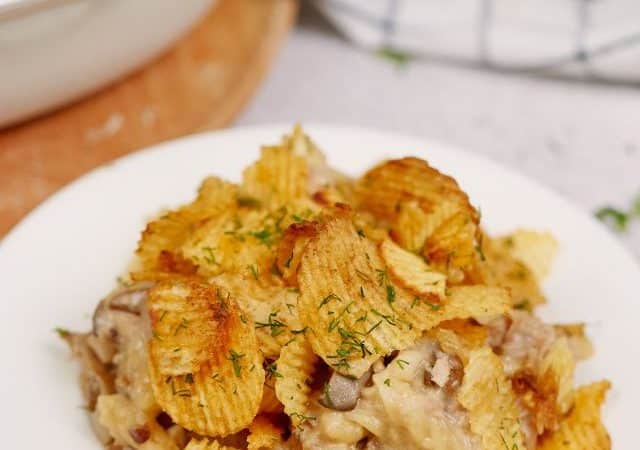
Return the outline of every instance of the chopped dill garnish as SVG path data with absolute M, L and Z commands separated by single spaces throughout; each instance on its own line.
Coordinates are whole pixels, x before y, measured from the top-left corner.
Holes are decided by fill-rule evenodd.
M 280 374 L 277 370 L 277 366 L 276 362 L 272 362 L 268 364 L 265 366 L 266 378 L 268 380 L 274 378 L 282 378 L 282 374 Z
M 411 364 L 408 361 L 400 359 L 399 360 L 398 358 L 397 363 L 400 368 L 400 369 L 404 370 L 405 366 Z
M 58 334 L 59 337 L 64 339 L 70 336 L 71 334 L 71 332 L 65 328 L 57 327 L 53 330 Z
M 245 355 L 241 353 L 237 353 L 235 350 L 231 349 L 229 353 L 229 357 L 227 358 L 232 364 L 234 373 L 236 377 L 240 377 L 241 372 L 241 368 L 240 359 L 244 357 Z
M 397 67 L 402 68 L 407 65 L 411 58 L 409 54 L 389 46 L 383 46 L 376 51 L 376 55 L 381 58 L 386 60 L 396 65 Z
M 259 270 L 255 264 L 250 264 L 252 265 L 247 266 L 254 278 L 257 280 L 259 279 Z
M 387 300 L 390 305 L 392 305 L 395 301 L 396 296 L 395 289 L 390 283 L 386 287 L 386 294 Z
M 274 337 L 282 334 L 287 326 L 286 324 L 277 319 L 278 311 L 269 313 L 267 322 L 255 322 L 255 328 L 258 329 L 266 328 L 270 328 L 270 334 Z
M 342 299 L 340 297 L 333 293 L 331 293 L 324 298 L 323 298 L 318 307 L 318 309 L 320 309 L 327 304 L 332 300 L 337 300 L 342 303 Z
M 237 200 L 238 206 L 242 207 L 253 208 L 259 208 L 262 204 L 260 200 L 254 197 L 246 195 L 238 195 Z
M 384 381 L 384 383 L 385 385 L 390 387 L 391 385 L 391 380 L 388 378 L 387 377 Z
M 629 214 L 618 209 L 611 207 L 604 207 L 597 210 L 595 214 L 598 219 L 606 223 L 611 223 L 617 231 L 621 232 L 626 230 L 629 220 Z
M 220 265 L 218 261 L 217 261 L 214 253 L 214 249 L 208 246 L 202 248 L 203 252 L 205 253 L 204 257 L 205 261 L 209 264 L 218 265 Z

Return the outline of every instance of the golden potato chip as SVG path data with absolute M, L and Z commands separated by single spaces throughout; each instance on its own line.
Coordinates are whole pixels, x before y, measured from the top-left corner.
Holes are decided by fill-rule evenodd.
M 192 438 L 184 450 L 238 450 L 238 448 L 221 445 L 217 440 L 202 439 Z
M 402 310 L 411 304 L 412 298 L 391 283 L 376 245 L 367 238 L 358 234 L 348 215 L 343 215 L 328 220 L 319 227 L 315 236 L 311 238 L 303 253 L 298 274 L 298 283 L 301 293 L 299 301 L 299 314 L 302 324 L 310 329 L 307 335 L 314 350 L 329 365 L 341 373 L 358 377 L 363 374 L 374 360 L 394 350 L 404 348 L 412 343 L 420 333 L 403 318 Z M 417 303 L 417 311 L 424 309 L 424 305 Z
M 318 222 L 303 221 L 305 222 L 291 224 L 285 231 L 277 249 L 277 266 L 287 284 L 293 286 L 297 286 L 297 273 L 303 251 L 310 238 L 317 232 Z
M 358 183 L 359 199 L 362 208 L 370 211 L 380 217 L 394 221 L 399 212 L 400 204 L 404 202 L 414 201 L 426 212 L 432 212 L 436 205 L 444 201 L 449 201 L 459 205 L 458 211 L 468 211 L 473 221 L 477 223 L 479 219 L 475 210 L 471 207 L 467 196 L 459 187 L 455 180 L 431 167 L 426 161 L 417 158 L 409 157 L 401 159 L 387 161 L 375 167 L 367 172 Z
M 482 448 L 487 450 L 506 449 L 524 449 L 523 438 L 519 420 L 520 413 L 517 407 L 517 400 L 510 383 L 505 374 L 499 357 L 494 354 L 490 348 L 485 347 L 471 352 L 468 363 L 465 368 L 463 380 L 457 395 L 458 400 L 462 406 L 468 410 L 471 429 L 473 433 L 481 437 L 482 441 Z
M 241 188 L 241 195 L 252 199 L 269 208 L 285 204 L 295 199 L 299 199 L 308 195 L 309 171 L 307 160 L 302 156 L 293 151 L 286 137 L 281 146 L 262 147 L 260 159 L 243 171 L 243 182 Z
M 543 279 L 549 272 L 558 249 L 558 243 L 552 234 L 520 229 L 508 235 L 496 239 L 498 245 L 502 245 L 515 259 L 525 264 L 538 280 Z
M 507 312 L 510 306 L 510 299 L 507 290 L 480 286 L 466 286 L 449 289 L 441 305 L 433 302 L 430 297 L 416 296 L 393 282 L 375 244 L 357 233 L 347 214 L 329 220 L 320 226 L 316 235 L 308 243 L 303 254 L 298 275 L 298 282 L 301 293 L 299 304 L 300 321 L 309 329 L 308 337 L 315 352 L 340 373 L 358 377 L 367 370 L 372 361 L 394 350 L 401 350 L 415 341 L 422 331 L 433 327 L 442 321 L 458 318 L 491 318 Z
M 297 289 L 274 285 L 262 285 L 252 277 L 246 278 L 227 273 L 211 279 L 214 283 L 222 286 L 230 292 L 246 315 L 249 322 L 254 326 L 260 349 L 265 357 L 278 357 L 281 347 L 296 336 L 305 332 L 297 315 L 297 303 L 298 293 Z
M 461 282 L 464 278 L 464 271 L 469 271 L 476 259 L 476 252 L 478 252 L 477 225 L 474 221 L 472 213 L 465 211 L 454 214 L 438 226 L 428 237 L 425 243 L 423 254 L 431 265 L 446 273 L 453 282 Z
M 209 285 L 187 280 L 167 280 L 159 283 L 148 292 L 148 307 L 153 337 L 149 344 L 149 357 L 154 361 L 161 375 L 182 375 L 199 371 L 202 363 L 209 361 L 218 351 L 220 346 L 224 346 L 229 334 L 239 333 L 240 323 L 236 323 L 232 313 L 228 311 L 233 305 L 226 305 L 229 300 L 227 292 Z
M 553 326 L 557 336 L 565 337 L 575 360 L 580 361 L 585 360 L 592 356 L 594 351 L 593 346 L 586 334 L 584 323 L 576 323 L 572 324 L 558 324 Z
M 259 408 L 265 375 L 253 325 L 240 310 L 235 300 L 217 286 L 191 280 L 178 280 L 163 281 L 150 291 L 148 302 L 154 335 L 149 343 L 149 367 L 154 395 L 159 404 L 178 424 L 187 429 L 207 436 L 225 436 L 243 429 L 251 423 Z M 167 364 L 175 358 L 167 353 L 179 353 L 184 351 L 192 356 L 179 360 L 184 368 L 191 366 L 195 371 L 186 374 L 174 375 L 177 371 Z
M 276 426 L 265 416 L 257 416 L 251 424 L 249 428 L 249 435 L 247 438 L 248 450 L 271 450 L 278 444 L 282 442 L 282 430 Z
M 399 212 L 392 225 L 390 233 L 394 240 L 405 249 L 417 253 L 421 253 L 427 238 L 433 231 L 432 225 L 434 216 L 437 220 L 439 217 L 432 213 L 425 212 L 420 206 L 417 201 L 407 201 L 399 203 Z
M 156 271 L 165 272 L 177 271 L 181 273 L 192 273 L 192 267 L 186 264 L 178 257 L 174 255 L 177 248 L 190 236 L 193 227 L 225 211 L 233 210 L 236 205 L 237 186 L 214 177 L 209 177 L 202 183 L 197 198 L 191 203 L 176 210 L 168 212 L 159 218 L 148 223 L 142 235 L 136 252 L 140 261 L 140 272 L 152 273 Z
M 558 430 L 544 438 L 539 448 L 543 450 L 611 450 L 611 441 L 607 431 L 601 421 L 601 413 L 600 409 L 605 399 L 606 393 L 610 386 L 609 381 L 601 381 L 577 389 L 575 397 L 575 405 L 567 417 L 562 420 Z
M 284 406 L 285 413 L 290 416 L 292 423 L 297 426 L 308 420 L 313 420 L 308 414 L 311 389 L 308 382 L 312 377 L 317 358 L 305 336 L 300 336 L 282 348 L 279 358 L 274 369 L 275 385 L 275 392 L 278 399 Z
M 407 251 L 388 239 L 383 241 L 380 247 L 383 259 L 387 266 L 390 274 L 403 285 L 418 295 L 432 296 L 436 302 L 445 296 L 446 280 L 445 275 L 430 268 L 421 257 Z
M 573 383 L 573 379 L 575 368 L 575 362 L 566 338 L 560 338 L 555 341 L 542 361 L 540 369 L 540 378 L 542 382 L 555 387 L 557 394 L 557 398 L 556 402 L 558 410 L 561 414 L 566 414 L 573 404 L 574 394 Z
M 529 268 L 523 263 L 515 259 L 508 250 L 501 244 L 485 236 L 482 240 L 482 256 L 484 260 L 478 261 L 475 268 L 477 272 L 475 282 L 493 286 L 508 288 L 511 293 L 513 305 L 516 309 L 530 310 L 537 305 L 545 303 L 546 299 L 541 291 L 536 278 Z
M 482 323 L 486 323 L 498 316 L 506 314 L 510 308 L 511 301 L 508 291 L 502 288 L 490 287 L 479 285 L 471 286 L 458 286 L 447 289 L 446 296 L 440 304 L 431 302 L 420 297 L 415 297 L 410 307 L 406 312 L 406 319 L 415 327 L 421 330 L 428 330 L 443 322 L 455 319 L 466 319 L 473 318 Z
M 487 341 L 487 332 L 485 327 L 474 324 L 466 320 L 454 319 L 440 323 L 437 327 L 432 329 L 427 332 L 428 336 L 438 341 L 443 351 L 452 355 L 458 356 L 465 366 L 469 360 L 470 352 L 486 345 Z

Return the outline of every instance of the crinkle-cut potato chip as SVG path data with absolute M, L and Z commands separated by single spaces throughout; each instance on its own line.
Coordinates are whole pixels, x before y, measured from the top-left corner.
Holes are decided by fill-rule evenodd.
M 277 251 L 276 264 L 283 278 L 288 285 L 297 286 L 297 273 L 303 251 L 310 238 L 315 234 L 318 226 L 317 222 L 304 221 L 306 222 L 294 223 L 287 227 L 279 244 Z
M 282 430 L 271 422 L 266 416 L 257 416 L 249 427 L 249 435 L 247 438 L 247 450 L 271 450 L 278 444 L 282 442 Z
M 446 282 L 446 276 L 428 266 L 421 257 L 404 249 L 388 239 L 383 241 L 380 247 L 382 256 L 388 268 L 390 274 L 404 286 L 409 289 L 417 295 L 431 297 L 437 302 L 445 296 Z
M 558 243 L 551 233 L 520 229 L 512 233 L 495 239 L 498 245 L 502 245 L 515 259 L 520 261 L 525 264 L 539 281 L 548 275 L 558 250 Z
M 221 445 L 217 440 L 201 439 L 193 438 L 188 443 L 184 450 L 239 450 L 235 447 L 232 447 Z
M 490 348 L 484 347 L 471 352 L 468 363 L 465 368 L 462 384 L 457 395 L 458 400 L 462 406 L 468 410 L 471 430 L 482 439 L 482 448 L 486 450 L 509 449 L 524 449 L 522 430 L 519 421 L 519 411 L 517 407 L 517 399 L 512 389 L 510 381 L 506 377 L 499 357 L 494 354 Z
M 414 201 L 426 212 L 432 212 L 436 205 L 444 201 L 448 201 L 459 205 L 459 211 L 468 211 L 475 223 L 479 220 L 477 213 L 470 205 L 468 197 L 460 188 L 455 180 L 451 177 L 443 174 L 429 165 L 426 161 L 413 157 L 386 161 L 370 170 L 361 178 L 358 184 L 358 190 L 360 206 L 380 217 L 392 221 L 397 217 L 400 203 Z
M 485 327 L 472 323 L 468 320 L 454 319 L 440 323 L 437 327 L 428 331 L 427 335 L 437 341 L 444 352 L 453 355 L 458 356 L 465 366 L 468 363 L 470 354 L 474 350 L 487 345 L 487 331 Z
M 476 262 L 473 281 L 491 286 L 500 286 L 510 290 L 514 308 L 518 309 L 531 310 L 537 305 L 544 304 L 546 300 L 540 289 L 537 279 L 526 265 L 513 257 L 509 251 L 501 244 L 485 236 L 482 240 L 482 259 Z
M 230 292 L 246 315 L 248 321 L 254 328 L 259 343 L 259 347 L 265 358 L 278 356 L 282 346 L 299 334 L 306 332 L 298 319 L 297 306 L 298 293 L 297 289 L 275 285 L 262 285 L 251 277 L 242 277 L 228 273 L 211 278 L 212 282 L 223 287 Z
M 196 266 L 199 274 L 207 277 L 226 272 L 245 273 L 257 279 L 265 280 L 271 278 L 275 260 L 275 251 L 285 231 L 291 224 L 311 218 L 320 208 L 309 200 L 300 200 L 274 209 L 244 209 L 221 214 L 195 228 L 189 237 L 180 248 L 180 254 L 186 260 Z
M 285 137 L 282 145 L 262 148 L 260 158 L 253 164 L 245 169 L 243 175 L 243 182 L 241 188 L 241 196 L 254 199 L 261 204 L 271 208 L 279 206 L 308 195 L 309 175 L 308 163 L 305 157 L 295 153 Z
M 554 329 L 557 336 L 565 337 L 575 360 L 580 361 L 588 359 L 593 355 L 594 351 L 592 343 L 586 335 L 584 323 L 576 323 L 572 324 L 558 324 L 554 325 Z
M 609 381 L 601 381 L 580 388 L 576 391 L 575 404 L 569 415 L 560 422 L 559 429 L 542 440 L 539 450 L 611 450 L 611 440 L 601 420 L 601 406 L 605 399 L 606 393 L 610 386 Z
M 573 386 L 573 377 L 575 366 L 574 360 L 565 338 L 559 338 L 553 344 L 535 371 L 531 369 L 525 369 L 515 374 L 512 378 L 512 385 L 520 400 L 520 404 L 528 410 L 532 426 L 539 436 L 546 432 L 555 430 L 561 417 L 568 412 L 573 404 L 574 393 Z
M 421 253 L 427 238 L 433 231 L 430 226 L 435 214 L 425 212 L 420 206 L 417 201 L 407 201 L 399 203 L 398 207 L 399 211 L 391 228 L 390 233 L 393 239 L 403 248 L 416 253 Z
M 430 234 L 425 243 L 423 254 L 431 265 L 448 274 L 448 278 L 453 282 L 460 282 L 464 280 L 465 272 L 470 270 L 476 259 L 479 244 L 476 238 L 478 230 L 471 214 L 465 211 L 456 213 L 442 223 Z
M 99 424 L 106 429 L 117 444 L 135 449 L 164 450 L 178 450 L 178 446 L 171 437 L 152 417 L 148 417 L 141 411 L 137 409 L 131 400 L 121 394 L 100 395 L 97 401 L 95 414 Z M 137 433 L 148 433 L 148 437 L 142 445 L 133 438 Z
M 393 283 L 377 246 L 366 237 L 358 234 L 346 211 L 328 220 L 319 227 L 316 235 L 308 243 L 303 254 L 298 275 L 298 282 L 301 293 L 299 304 L 300 321 L 309 329 L 307 335 L 314 350 L 328 365 L 343 374 L 357 377 L 366 371 L 374 360 L 395 350 L 401 350 L 415 341 L 422 331 L 433 327 L 442 321 L 458 318 L 473 318 L 485 320 L 507 312 L 511 302 L 507 291 L 501 288 L 478 286 L 462 286 L 449 289 L 441 304 L 435 303 L 428 297 L 418 296 Z
M 251 423 L 259 408 L 265 375 L 253 325 L 240 310 L 235 300 L 217 286 L 192 280 L 175 279 L 161 282 L 150 291 L 148 301 L 153 333 L 149 346 L 149 367 L 153 391 L 158 403 L 172 418 L 176 423 L 189 430 L 208 436 L 225 436 L 243 429 Z M 194 371 L 186 374 L 172 375 L 177 372 L 168 362 L 175 358 L 169 353 L 179 353 L 184 351 L 193 356 L 181 359 L 184 369 L 190 364 Z
M 193 273 L 193 268 L 180 258 L 174 255 L 176 250 L 191 234 L 192 230 L 202 222 L 216 216 L 222 212 L 236 209 L 237 186 L 215 177 L 206 178 L 200 188 L 196 199 L 191 203 L 165 214 L 149 223 L 143 232 L 136 251 L 138 257 L 140 261 L 141 273 L 166 272 L 176 271 L 189 274 Z M 141 275 L 136 278 L 144 277 Z
M 573 379 L 575 368 L 575 360 L 569 346 L 566 338 L 561 337 L 555 341 L 542 361 L 540 369 L 540 378 L 543 383 L 549 384 L 555 388 L 557 393 L 557 398 L 556 402 L 558 410 L 561 414 L 566 414 L 573 404 L 574 396 Z
M 296 427 L 310 418 L 307 413 L 309 409 L 311 388 L 308 383 L 312 376 L 318 359 L 307 339 L 301 335 L 282 348 L 277 364 L 277 374 L 275 378 L 275 392 L 278 399 L 284 406 L 284 411 L 291 418 L 292 424 Z
M 348 214 L 344 213 L 328 220 L 320 226 L 305 248 L 298 273 L 298 283 L 301 293 L 299 301 L 299 312 L 301 323 L 309 329 L 307 335 L 314 350 L 330 366 L 341 373 L 358 377 L 366 371 L 374 360 L 397 349 L 404 349 L 418 337 L 419 331 L 411 326 L 399 312 L 411 304 L 412 298 L 391 283 L 376 245 L 367 238 L 358 234 Z

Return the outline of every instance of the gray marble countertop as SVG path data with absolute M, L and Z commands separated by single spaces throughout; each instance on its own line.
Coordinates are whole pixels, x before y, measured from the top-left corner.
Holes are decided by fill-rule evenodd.
M 585 210 L 592 212 L 603 206 L 612 206 L 626 211 L 640 194 L 640 87 L 604 85 L 492 72 L 476 68 L 447 65 L 425 60 L 412 60 L 403 65 L 359 49 L 343 39 L 312 12 L 304 11 L 301 22 L 291 35 L 262 88 L 238 121 L 237 125 L 291 122 L 321 122 L 359 125 L 431 138 L 455 144 L 468 151 L 482 154 L 529 176 L 552 188 Z M 640 217 L 629 223 L 627 230 L 617 234 L 630 251 L 640 258 Z

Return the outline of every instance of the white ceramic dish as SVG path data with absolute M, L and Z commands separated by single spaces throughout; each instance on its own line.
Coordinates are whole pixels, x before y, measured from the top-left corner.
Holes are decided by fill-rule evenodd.
M 164 0 L 0 0 L 0 128 L 74 100 L 103 86 L 138 67 L 158 54 L 185 32 L 213 4 L 215 0 L 190 0 L 186 1 Z
M 259 144 L 274 143 L 288 127 L 270 126 L 206 134 L 167 143 L 122 159 L 94 171 L 60 191 L 31 214 L 0 243 L 0 275 L 2 279 L 2 299 L 0 303 L 0 341 L 3 347 L 3 369 L 0 375 L 0 393 L 4 405 L 0 413 L 5 430 L 3 448 L 15 449 L 90 450 L 100 448 L 90 429 L 76 382 L 76 368 L 71 362 L 67 349 L 52 331 L 56 325 L 81 330 L 90 328 L 90 316 L 98 300 L 114 286 L 117 275 L 126 267 L 146 219 L 162 208 L 190 200 L 202 177 L 212 173 L 238 181 L 242 168 L 257 156 Z M 383 158 L 411 154 L 427 157 L 436 167 L 454 175 L 482 211 L 486 228 L 496 233 L 522 226 L 552 230 L 562 246 L 553 274 L 544 285 L 551 302 L 542 312 L 545 318 L 560 321 L 587 321 L 597 352 L 593 359 L 579 366 L 578 377 L 580 381 L 610 378 L 614 383 L 604 412 L 616 449 L 636 449 L 635 416 L 640 397 L 637 381 L 640 377 L 638 340 L 640 336 L 638 294 L 639 267 L 602 226 L 547 189 L 500 166 L 439 143 L 361 129 L 314 125 L 307 129 L 326 152 L 332 165 L 356 175 Z

